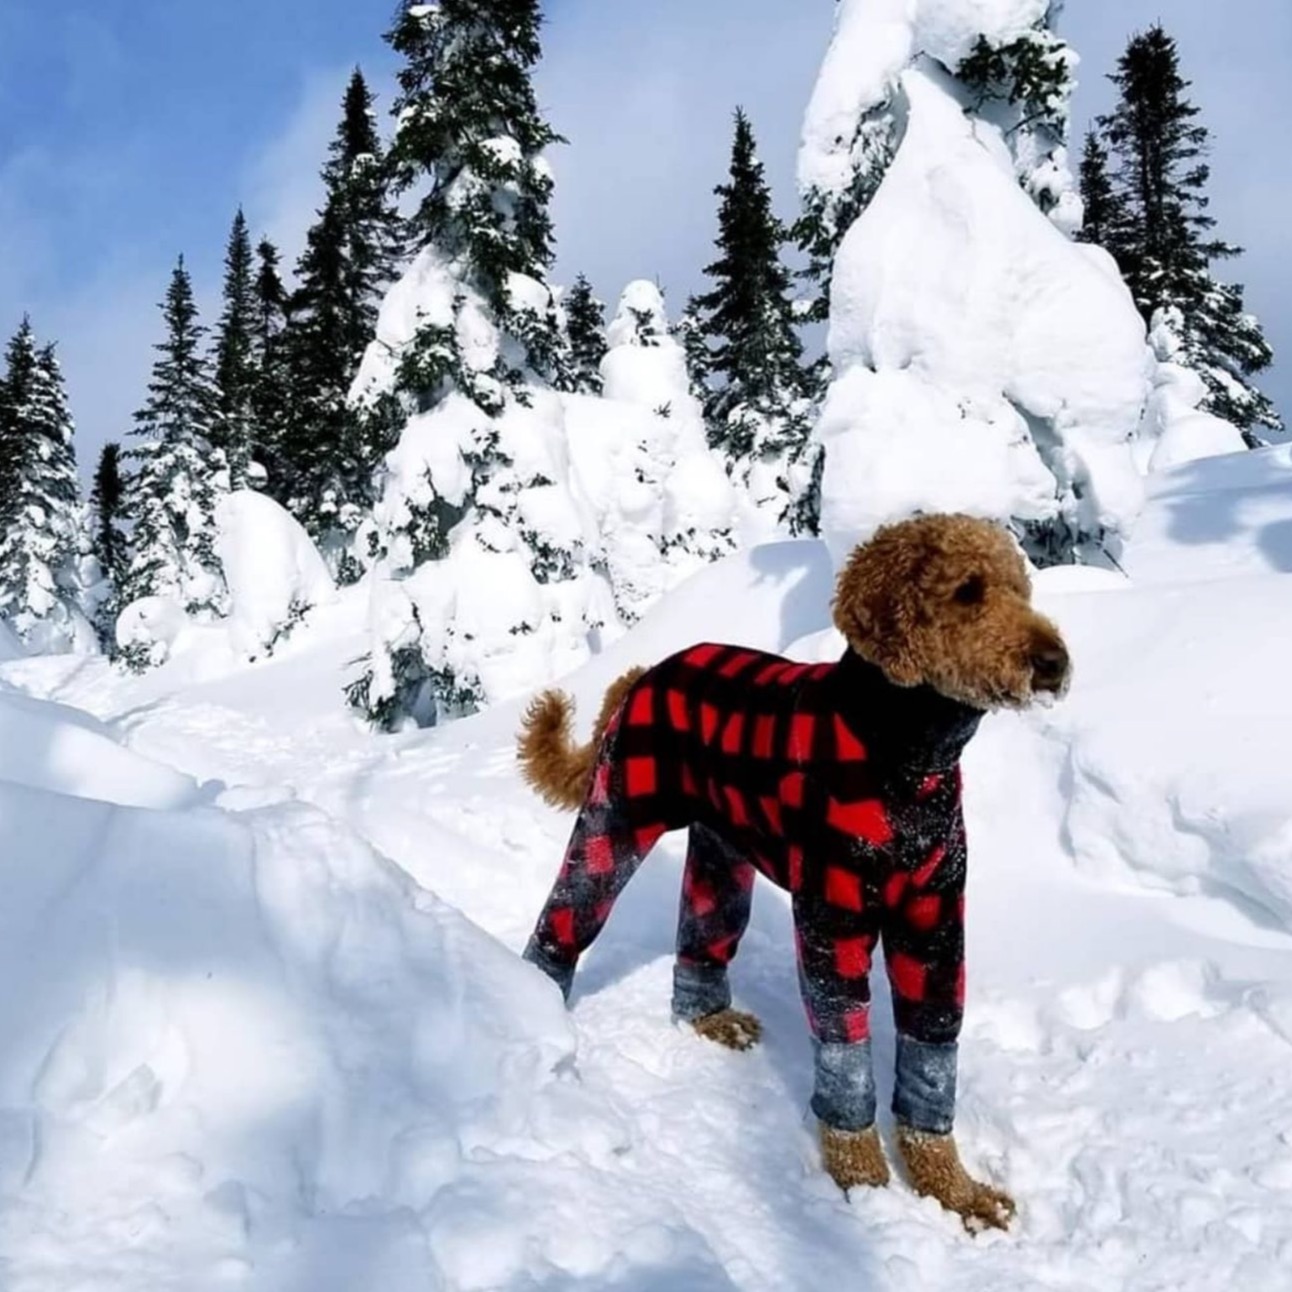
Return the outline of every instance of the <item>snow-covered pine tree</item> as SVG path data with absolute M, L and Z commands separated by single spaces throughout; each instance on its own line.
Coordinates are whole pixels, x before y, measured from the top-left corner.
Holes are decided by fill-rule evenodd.
M 601 362 L 607 352 L 605 309 L 603 302 L 594 296 L 591 284 L 581 272 L 565 300 L 566 329 L 573 376 L 572 390 L 598 395 L 602 390 Z
M 229 490 L 229 472 L 222 452 L 212 446 L 211 434 L 218 417 L 218 395 L 201 343 L 205 330 L 199 323 L 190 278 L 181 255 L 174 270 L 161 308 L 167 337 L 155 347 L 160 357 L 155 361 L 145 403 L 136 415 L 132 434 L 140 441 L 126 454 L 134 467 L 128 490 L 133 555 L 120 594 L 123 608 L 147 598 L 166 598 L 194 616 L 221 612 L 226 595 L 216 550 L 214 512 L 220 496 Z M 123 659 L 138 670 L 160 658 L 150 642 L 134 639 L 121 642 Z
M 803 515 L 798 504 L 812 482 L 815 451 L 809 452 L 807 442 L 813 419 L 810 375 L 804 364 L 790 296 L 791 275 L 780 259 L 787 232 L 775 215 L 750 122 L 742 109 L 737 109 L 728 181 L 714 190 L 720 198 L 717 244 L 720 257 L 703 271 L 714 282 L 710 291 L 694 299 L 704 346 L 709 352 L 703 363 L 711 387 L 704 409 L 710 444 L 724 456 L 728 471 L 759 510 L 767 510 L 786 527 Z
M 1119 102 L 1111 113 L 1099 119 L 1099 127 L 1116 164 L 1111 181 L 1125 211 L 1124 223 L 1104 245 L 1116 257 L 1137 304 L 1173 360 L 1197 372 L 1209 390 L 1204 409 L 1240 428 L 1250 445 L 1263 443 L 1255 428 L 1281 431 L 1283 422 L 1270 400 L 1249 379 L 1269 366 L 1274 356 L 1258 321 L 1244 309 L 1242 285 L 1222 283 L 1211 274 L 1211 262 L 1237 257 L 1242 250 L 1214 236 L 1215 220 L 1206 213 L 1210 168 L 1205 160 L 1210 132 L 1198 122 L 1199 110 L 1186 96 L 1190 85 L 1180 74 L 1178 46 L 1159 23 L 1131 38 L 1111 79 L 1119 91 Z
M 372 337 L 381 295 L 394 274 L 401 247 L 400 219 L 389 193 L 389 178 L 372 111 L 373 97 L 358 69 L 347 85 L 340 123 L 321 174 L 326 198 L 296 269 L 297 289 L 290 302 L 291 323 L 288 334 L 291 398 L 280 447 L 282 477 L 273 490 L 307 528 L 343 582 L 356 578 L 361 571 L 348 549 L 363 514 L 372 502 L 370 481 L 383 445 L 370 443 L 373 431 L 365 414 L 349 404 L 348 395 L 364 350 Z
M 1110 267 L 1055 232 L 1073 232 L 1080 206 L 1063 147 L 1073 56 L 1050 31 L 1058 6 L 1042 0 L 1014 0 L 988 5 L 957 0 L 878 6 L 871 0 L 839 0 L 835 31 L 805 121 L 798 174 L 808 209 L 842 210 L 858 191 L 871 194 L 850 226 L 822 226 L 830 236 L 830 387 L 813 438 L 823 446 L 820 529 L 839 554 L 880 524 L 918 510 L 964 510 L 1011 523 L 1031 555 L 1043 563 L 1114 560 L 1143 493 L 1135 452 L 1151 387 L 1142 322 Z M 866 146 L 875 123 L 888 124 L 877 150 Z
M 243 211 L 239 208 L 232 224 L 226 250 L 222 313 L 215 332 L 215 378 L 218 389 L 218 418 L 211 427 L 213 445 L 224 451 L 234 488 L 245 485 L 260 435 L 255 425 L 255 399 L 256 373 L 253 351 L 257 304 L 250 236 Z
M 108 653 L 115 654 L 115 619 L 120 607 L 120 589 L 127 565 L 128 543 L 121 526 L 125 518 L 125 484 L 122 473 L 120 444 L 108 441 L 102 448 L 95 471 L 90 502 L 92 549 L 101 570 L 104 583 L 95 622 L 101 642 Z
M 1021 184 L 1038 205 L 1063 231 L 1074 235 L 1081 222 L 1081 209 L 1068 159 L 1067 141 L 1070 123 L 1070 106 L 1075 87 L 1076 55 L 1053 30 L 1065 0 L 1051 0 L 1044 14 L 1020 35 L 1005 41 L 980 33 L 968 56 L 954 69 L 958 80 L 969 90 L 973 114 L 998 126 L 1010 149 Z
M 251 394 L 252 423 L 256 437 L 252 456 L 265 469 L 269 492 L 280 499 L 290 494 L 290 474 L 282 454 L 284 435 L 292 398 L 287 337 L 289 295 L 279 272 L 280 252 L 269 239 L 263 238 L 257 246 L 251 355 L 253 382 Z
M 398 190 L 422 193 L 409 221 L 416 259 L 388 297 L 354 394 L 367 407 L 397 404 L 406 420 L 397 448 L 388 457 L 372 547 L 384 555 L 383 576 L 374 587 L 372 667 L 349 691 L 352 701 L 380 723 L 433 722 L 528 686 L 587 657 L 590 637 L 612 612 L 597 562 L 595 522 L 571 488 L 563 405 L 553 392 L 573 387 L 562 315 L 546 277 L 552 259 L 551 174 L 540 153 L 559 139 L 538 111 L 529 73 L 540 54 L 538 0 L 446 0 L 403 5 L 388 39 L 403 59 L 390 161 Z
M 697 296 L 693 295 L 687 301 L 675 324 L 671 327 L 671 333 L 682 348 L 686 365 L 690 393 L 704 406 L 711 396 L 710 380 L 711 376 L 710 364 L 711 356 L 705 335 L 703 313 Z
M 1066 232 L 1074 233 L 1080 222 L 1080 205 L 1068 163 L 1066 142 L 1076 57 L 1054 31 L 1064 0 L 1049 0 L 1043 13 L 1034 18 L 1036 4 L 999 6 L 982 14 L 983 30 L 973 34 L 969 5 L 950 22 L 939 23 L 939 6 L 917 6 L 881 33 L 870 28 L 875 16 L 851 0 L 837 4 L 835 36 L 815 90 L 799 160 L 799 182 L 802 210 L 793 235 L 809 261 L 803 273 L 810 290 L 804 307 L 807 320 L 823 323 L 829 319 L 831 275 L 841 240 L 873 200 L 901 144 L 906 126 L 906 108 L 899 75 L 871 77 L 857 74 L 855 32 L 866 32 L 863 38 L 890 42 L 872 63 L 887 62 L 886 71 L 913 63 L 923 53 L 957 79 L 968 112 L 1000 128 L 1021 183 L 1045 213 Z M 923 50 L 907 39 L 915 31 L 932 37 Z
M 587 410 L 591 422 L 602 429 L 596 447 L 613 438 L 610 465 L 598 472 L 607 481 L 596 497 L 604 555 L 620 617 L 629 624 L 637 620 L 658 598 L 704 565 L 732 552 L 739 527 L 735 492 L 718 455 L 707 444 L 702 407 L 692 392 L 683 346 L 670 331 L 663 298 L 656 284 L 641 279 L 626 286 L 607 334 L 609 348 L 602 365 L 604 397 Z
M 87 642 L 83 612 L 88 571 L 82 568 L 86 534 L 72 439 L 74 430 L 61 371 L 52 345 L 38 348 L 29 320 L 25 318 L 6 349 L 7 369 L 0 398 L 0 424 L 8 451 L 4 533 L 0 534 L 0 613 L 29 645 L 42 654 L 64 651 Z

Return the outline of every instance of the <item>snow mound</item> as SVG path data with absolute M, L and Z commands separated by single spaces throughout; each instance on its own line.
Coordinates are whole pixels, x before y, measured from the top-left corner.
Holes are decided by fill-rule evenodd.
M 1292 573 L 1292 445 L 1196 460 L 1149 478 L 1148 501 L 1125 554 L 1124 567 L 1137 584 L 1179 584 L 1272 573 Z M 1268 632 L 1261 632 L 1255 641 L 1268 640 Z
M 22 1181 L 21 1200 L 7 1199 L 0 1231 L 7 1269 L 26 1286 L 73 1286 L 68 1259 L 89 1263 L 96 1285 L 191 1290 L 221 1287 L 486 1287 L 519 1256 L 509 1245 L 522 1214 L 541 1209 L 535 1164 L 616 1136 L 568 1075 L 573 1034 L 559 998 L 548 983 L 314 809 L 287 806 L 245 815 L 155 813 L 0 785 L 0 825 L 6 840 L 0 887 L 6 980 L 39 984 L 39 990 L 6 992 L 0 1008 L 7 1058 L 0 1079 L 0 1186 L 7 1195 Z M 560 1255 L 560 1226 L 550 1225 L 547 1251 Z
M 194 801 L 197 789 L 192 779 L 124 748 L 106 725 L 78 709 L 33 698 L 8 690 L 0 692 L 0 781 L 118 805 L 161 809 L 179 807 Z
M 1134 596 L 1097 594 L 1066 599 L 1055 606 L 1077 664 L 1070 715 L 1057 720 L 1066 731 L 1072 791 L 1064 815 L 1064 833 L 1078 866 L 1103 878 L 1137 879 L 1173 891 L 1222 893 L 1260 911 L 1283 928 L 1292 929 L 1292 810 L 1280 748 L 1292 716 L 1292 699 L 1259 668 L 1233 667 L 1262 643 L 1292 641 L 1292 609 L 1265 578 L 1138 591 Z M 1144 714 L 1140 721 L 1125 721 L 1126 714 Z
M 245 489 L 223 497 L 216 508 L 217 548 L 229 593 L 227 628 L 232 648 L 251 659 L 268 653 L 312 607 L 331 602 L 336 592 L 326 564 L 306 532 L 292 516 L 266 495 Z
M 1020 189 L 999 130 L 966 117 L 947 76 L 929 67 L 904 72 L 899 83 L 908 121 L 904 140 L 875 197 L 844 239 L 835 264 L 829 348 L 836 374 L 817 434 L 826 447 L 822 525 L 835 553 L 882 523 L 918 508 L 963 510 L 1001 519 L 1062 521 L 1081 534 L 1125 533 L 1139 509 L 1142 490 L 1130 443 L 1140 423 L 1152 364 L 1143 325 L 1125 288 L 1106 262 L 1067 240 Z

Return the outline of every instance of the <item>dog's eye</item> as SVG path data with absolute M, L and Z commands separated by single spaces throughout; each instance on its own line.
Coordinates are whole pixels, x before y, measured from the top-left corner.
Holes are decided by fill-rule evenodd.
M 983 599 L 985 589 L 983 579 L 976 575 L 965 580 L 954 592 L 954 600 L 958 603 L 964 605 L 974 605 L 980 603 Z

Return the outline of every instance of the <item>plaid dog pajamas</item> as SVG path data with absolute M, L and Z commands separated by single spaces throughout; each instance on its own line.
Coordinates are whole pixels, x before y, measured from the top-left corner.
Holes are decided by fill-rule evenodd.
M 940 1134 L 950 1130 L 954 1111 L 956 1048 L 964 997 L 963 925 L 966 852 L 958 761 L 982 714 L 924 687 L 900 689 L 851 651 L 835 664 L 808 666 L 752 650 L 706 643 L 667 659 L 636 682 L 607 729 L 562 867 L 525 954 L 568 993 L 578 958 L 599 934 L 620 892 L 663 833 L 686 827 L 689 833 L 679 915 L 673 1006 L 675 1017 L 692 1020 L 730 1005 L 727 971 L 749 919 L 756 872 L 791 893 L 800 985 L 816 1052 L 815 1113 L 827 1125 L 856 1131 L 874 1123 L 875 1099 L 869 1040 L 870 970 L 876 946 L 883 945 L 899 1040 L 894 1112 L 907 1125 Z

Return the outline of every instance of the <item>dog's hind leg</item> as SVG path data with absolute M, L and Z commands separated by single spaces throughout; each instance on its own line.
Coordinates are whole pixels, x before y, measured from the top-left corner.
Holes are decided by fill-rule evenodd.
M 691 825 L 680 907 L 673 998 L 673 1018 L 690 1023 L 701 1036 L 736 1050 L 750 1049 L 761 1037 L 761 1024 L 753 1015 L 732 1009 L 728 970 L 749 921 L 755 875 L 753 866 L 713 831 L 702 825 Z
M 524 953 L 524 958 L 543 970 L 559 986 L 568 1000 L 578 959 L 599 934 L 621 892 L 666 828 L 662 823 L 645 823 L 626 801 L 610 793 L 612 749 L 607 744 L 596 767 L 587 799 L 576 821 L 561 869 Z

